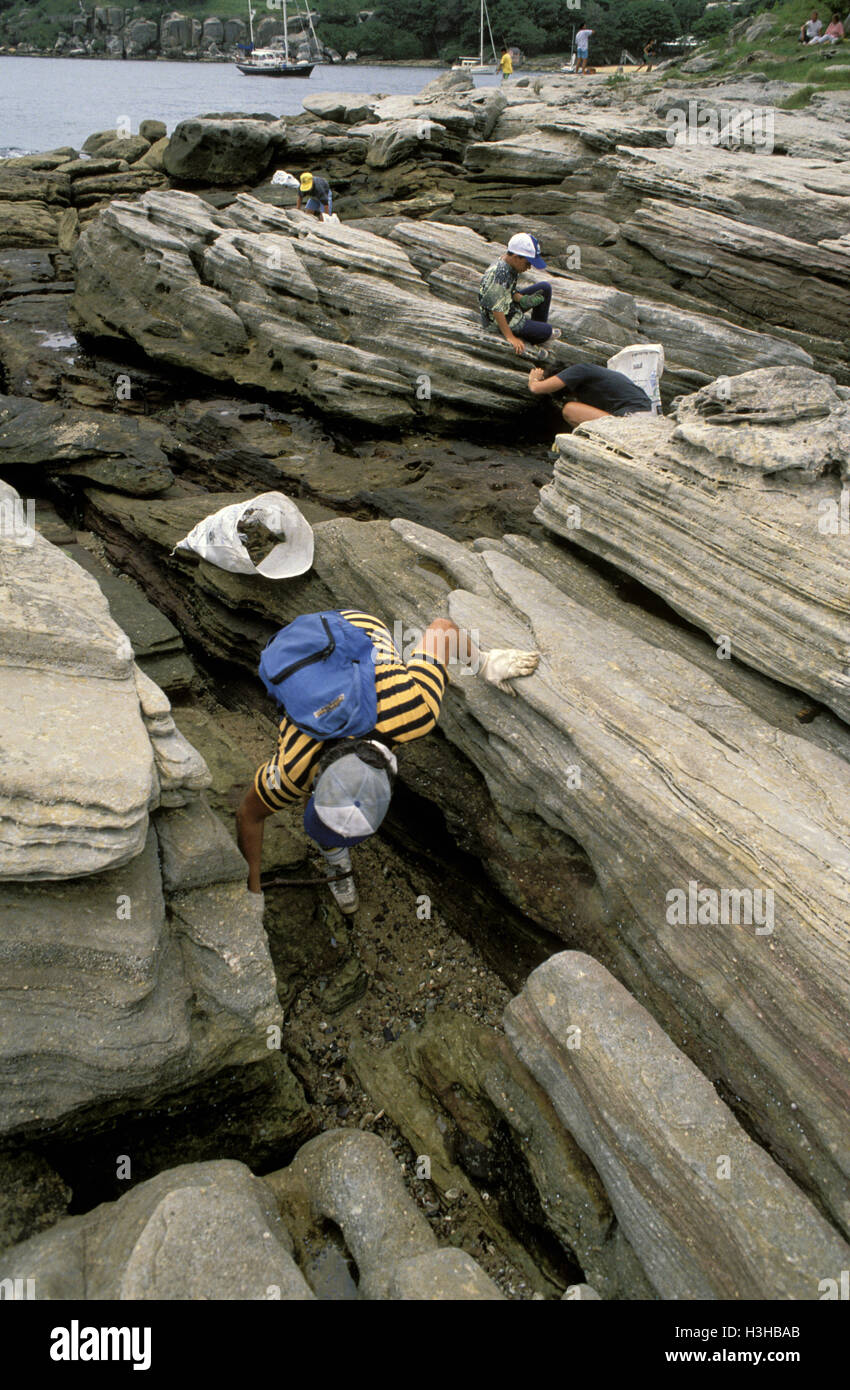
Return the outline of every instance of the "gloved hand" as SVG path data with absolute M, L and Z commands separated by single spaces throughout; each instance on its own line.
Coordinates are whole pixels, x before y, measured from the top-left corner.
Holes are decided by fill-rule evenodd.
M 483 678 L 511 696 L 515 696 L 516 692 L 509 683 L 511 679 L 530 675 L 536 670 L 539 660 L 539 653 L 516 649 L 495 649 L 487 653 L 481 660 L 479 671 Z

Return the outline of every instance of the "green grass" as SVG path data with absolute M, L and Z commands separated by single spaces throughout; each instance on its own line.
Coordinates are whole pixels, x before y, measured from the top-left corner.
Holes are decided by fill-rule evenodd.
M 815 92 L 815 87 L 811 85 L 806 85 L 783 101 L 779 103 L 780 109 L 787 110 L 798 110 L 807 106 Z
M 717 65 L 707 76 L 739 75 L 744 80 L 749 71 L 764 73 L 773 81 L 801 84 L 807 94 L 796 93 L 789 99 L 794 105 L 782 103 L 782 109 L 802 109 L 817 91 L 850 90 L 850 73 L 832 73 L 833 66 L 850 66 L 850 38 L 835 45 L 820 45 L 813 49 L 799 45 L 798 37 L 800 27 L 811 6 L 798 0 L 786 0 L 786 3 L 762 10 L 774 20 L 774 30 L 752 43 L 720 34 L 707 40 L 693 54 L 717 59 Z M 701 85 L 704 75 L 681 74 L 677 66 L 664 75 L 677 82 L 690 80 L 694 85 Z M 758 14 L 754 13 L 747 18 L 748 26 L 757 20 Z M 821 17 L 827 12 L 828 8 L 820 7 Z

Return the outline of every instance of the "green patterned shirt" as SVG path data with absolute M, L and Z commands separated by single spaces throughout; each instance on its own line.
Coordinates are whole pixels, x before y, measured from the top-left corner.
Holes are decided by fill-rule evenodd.
M 486 269 L 479 286 L 478 299 L 482 326 L 489 329 L 494 323 L 494 314 L 498 312 L 504 313 L 512 330 L 521 325 L 526 316 L 525 311 L 536 307 L 543 302 L 543 294 L 522 295 L 518 304 L 513 300 L 518 278 L 517 273 L 503 258 Z

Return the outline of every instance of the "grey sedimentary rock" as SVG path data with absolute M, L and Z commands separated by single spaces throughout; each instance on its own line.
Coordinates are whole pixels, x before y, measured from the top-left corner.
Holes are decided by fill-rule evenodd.
M 564 1283 L 549 1266 L 537 1267 L 528 1229 L 507 1236 L 502 1206 L 509 1207 L 512 1234 L 520 1218 L 546 1229 L 561 1246 L 571 1264 L 580 1266 L 611 1299 L 639 1299 L 656 1297 L 619 1227 L 598 1175 L 556 1113 L 548 1096 L 518 1059 L 502 1035 L 459 1012 L 438 1008 L 420 1030 L 408 1032 L 390 1048 L 372 1049 L 357 1041 L 348 1053 L 354 1070 L 373 1103 L 386 1111 L 416 1154 L 428 1154 L 431 1184 L 444 1196 L 450 1191 L 463 1201 L 465 1214 L 493 1239 L 534 1291 L 544 1295 L 560 1291 Z M 462 1166 L 471 1166 L 476 1178 L 486 1174 L 489 1200 L 485 1202 Z
M 140 495 L 164 491 L 174 479 L 162 448 L 166 434 L 160 425 L 146 419 L 130 416 L 121 419 L 92 410 L 78 410 L 31 400 L 26 397 L 0 396 L 0 467 L 32 467 L 88 479 L 101 485 Z
M 641 206 L 621 230 L 622 235 L 677 272 L 698 278 L 702 294 L 711 293 L 721 302 L 766 323 L 828 336 L 843 345 L 845 357 L 850 340 L 850 254 L 804 243 L 778 232 L 752 227 L 703 209 L 686 208 L 660 199 Z M 806 275 L 806 294 L 798 295 L 800 274 Z M 758 275 L 753 275 L 753 263 L 758 262 Z
M 72 1193 L 69 1188 L 42 1156 L 25 1151 L 3 1154 L 0 1158 L 0 1251 L 17 1244 L 53 1225 L 65 1215 Z
M 714 649 L 642 616 L 558 548 L 526 541 L 480 542 L 474 551 L 408 523 L 331 522 L 317 526 L 313 576 L 294 598 L 276 590 L 273 604 L 260 586 L 204 565 L 192 582 L 188 622 L 199 624 L 219 652 L 249 667 L 272 630 L 304 608 L 350 602 L 408 625 L 423 625 L 440 610 L 480 632 L 482 646 L 537 647 L 544 655 L 538 674 L 517 684 L 516 701 L 467 678 L 454 685 L 440 727 L 481 772 L 514 832 L 489 862 L 497 881 L 547 929 L 582 943 L 646 999 L 661 1022 L 712 1078 L 721 1076 L 757 1131 L 803 1183 L 848 1226 L 845 1035 L 849 1005 L 843 960 L 850 885 L 847 733 L 836 724 L 802 726 L 771 686 L 722 670 Z M 125 526 L 134 542 L 121 550 L 130 559 L 153 540 L 158 568 L 191 519 L 185 507 L 169 522 L 170 503 L 139 504 L 101 494 L 95 501 L 106 532 Z M 680 922 L 670 903 L 690 885 L 745 896 L 723 921 Z M 577 840 L 598 875 L 594 890 L 575 884 L 570 904 L 552 864 Z M 805 1048 L 797 1031 L 802 999 L 807 1020 Z M 772 930 L 766 918 L 767 889 L 772 895 Z M 585 916 L 579 904 L 595 900 L 596 908 Z
M 479 274 L 502 250 L 466 229 L 427 222 L 398 221 L 390 239 L 271 207 L 246 194 L 218 213 L 192 194 L 148 194 L 132 206 L 114 203 L 86 228 L 74 251 L 77 275 L 73 323 L 101 338 L 136 341 L 152 358 L 278 392 L 294 393 L 326 411 L 384 425 L 402 425 L 426 418 L 440 429 L 460 419 L 501 418 L 531 404 L 525 367 L 494 332 L 482 330 L 475 304 Z M 639 318 L 653 309 L 616 290 L 555 273 L 552 322 L 564 330 L 558 357 L 566 363 L 594 354 L 604 357 L 645 335 Z M 670 389 L 687 389 L 710 376 L 725 351 L 751 355 L 752 365 L 811 360 L 801 348 L 763 335 L 746 335 L 719 320 L 670 313 L 678 331 L 668 372 Z
M 317 92 L 308 96 L 303 103 L 305 110 L 328 121 L 355 124 L 365 123 L 374 119 L 377 99 L 369 97 L 362 93 Z
M 725 633 L 735 656 L 771 676 L 818 697 L 850 722 L 850 599 L 842 541 L 841 507 L 850 478 L 850 403 L 837 393 L 830 379 L 803 367 L 765 369 L 723 379 L 680 401 L 673 417 L 602 421 L 558 438 L 559 453 L 553 481 L 543 489 L 536 516 L 555 532 L 626 569 L 717 640 Z
M 157 43 L 159 36 L 159 28 L 157 23 L 150 19 L 138 18 L 132 20 L 128 23 L 124 32 L 124 50 L 129 58 L 150 51 Z M 140 133 L 145 134 L 141 127 Z
M 239 1162 L 223 1160 L 180 1166 L 139 1185 L 116 1202 L 103 1204 L 84 1216 L 71 1218 L 7 1252 L 0 1262 L 0 1278 L 34 1279 L 36 1299 L 107 1300 L 220 1300 L 311 1299 L 313 1295 L 291 1256 L 292 1243 L 264 1183 Z
M 240 857 L 214 818 L 196 803 L 210 776 L 201 758 L 176 728 L 165 695 L 132 664 L 131 644 L 110 617 L 101 589 L 59 548 L 24 529 L 18 536 L 5 525 L 0 551 L 4 597 L 0 627 L 0 698 L 5 750 L 0 770 L 0 909 L 2 924 L 2 1048 L 0 1052 L 0 1133 L 43 1132 L 84 1111 L 88 1117 L 115 1109 L 131 1094 L 134 1104 L 149 1104 L 228 1065 L 267 1057 L 266 1029 L 281 1018 L 262 920 L 262 900 L 244 888 Z M 162 807 L 162 871 L 151 813 Z M 174 917 L 167 920 L 162 872 Z M 4 489 L 3 504 L 16 501 L 11 489 Z
M 160 46 L 163 51 L 189 49 L 192 42 L 192 21 L 180 12 L 174 11 L 162 18 L 160 26 Z
M 471 1256 L 461 1250 L 449 1248 L 426 1253 L 406 1260 L 399 1260 L 394 1267 L 388 1290 L 388 1297 L 392 1299 L 427 1301 L 454 1301 L 459 1300 L 488 1301 L 501 1300 L 504 1296 Z
M 340 1129 L 326 1132 L 302 1146 L 289 1168 L 266 1176 L 265 1181 L 275 1193 L 293 1236 L 303 1249 L 310 1249 L 312 1227 L 328 1220 L 338 1227 L 359 1272 L 358 1296 L 368 1299 L 502 1299 L 500 1291 L 471 1257 L 462 1252 L 438 1249 L 436 1236 L 407 1193 L 393 1155 L 381 1138 L 370 1133 Z
M 157 119 L 147 119 L 140 122 L 139 129 L 139 135 L 151 144 L 155 143 L 163 138 L 167 135 L 167 128 L 165 123 Z
M 34 247 L 56 245 L 58 219 L 70 199 L 70 181 L 67 175 L 55 172 L 56 166 L 49 170 L 35 170 L 30 167 L 0 167 L 0 247 Z
M 242 185 L 259 179 L 268 171 L 287 129 L 284 121 L 261 122 L 245 119 L 207 118 L 180 122 L 174 130 L 164 161 L 165 169 L 170 176 L 184 181 L 227 186 Z
M 73 542 L 73 532 L 64 537 L 47 535 L 41 520 L 45 507 L 38 501 L 35 507 L 36 528 L 50 540 L 66 545 L 66 552 L 84 569 L 94 577 L 108 601 L 111 616 L 131 642 L 135 659 L 143 674 L 163 690 L 184 689 L 192 684 L 194 668 L 185 653 L 180 635 L 172 623 L 152 604 L 133 581 L 110 572 L 88 551 Z M 142 678 L 137 676 L 137 687 Z
M 646 1010 L 597 962 L 582 953 L 567 952 L 540 965 L 505 1013 L 506 1032 L 521 1058 L 549 1094 L 558 1113 L 598 1170 L 619 1220 L 660 1296 L 669 1299 L 818 1300 L 821 1281 L 847 1265 L 850 1249 L 766 1153 L 749 1138 L 699 1070 L 680 1053 Z

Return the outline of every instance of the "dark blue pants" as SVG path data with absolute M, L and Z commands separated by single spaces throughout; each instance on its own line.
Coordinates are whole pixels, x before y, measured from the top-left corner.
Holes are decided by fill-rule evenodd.
M 551 337 L 552 329 L 547 321 L 551 303 L 552 286 L 550 282 L 540 282 L 529 287 L 523 287 L 520 293 L 524 295 L 543 293 L 544 298 L 541 304 L 530 311 L 531 318 L 520 327 L 514 330 L 516 336 L 524 340 L 534 343 L 543 343 Z

